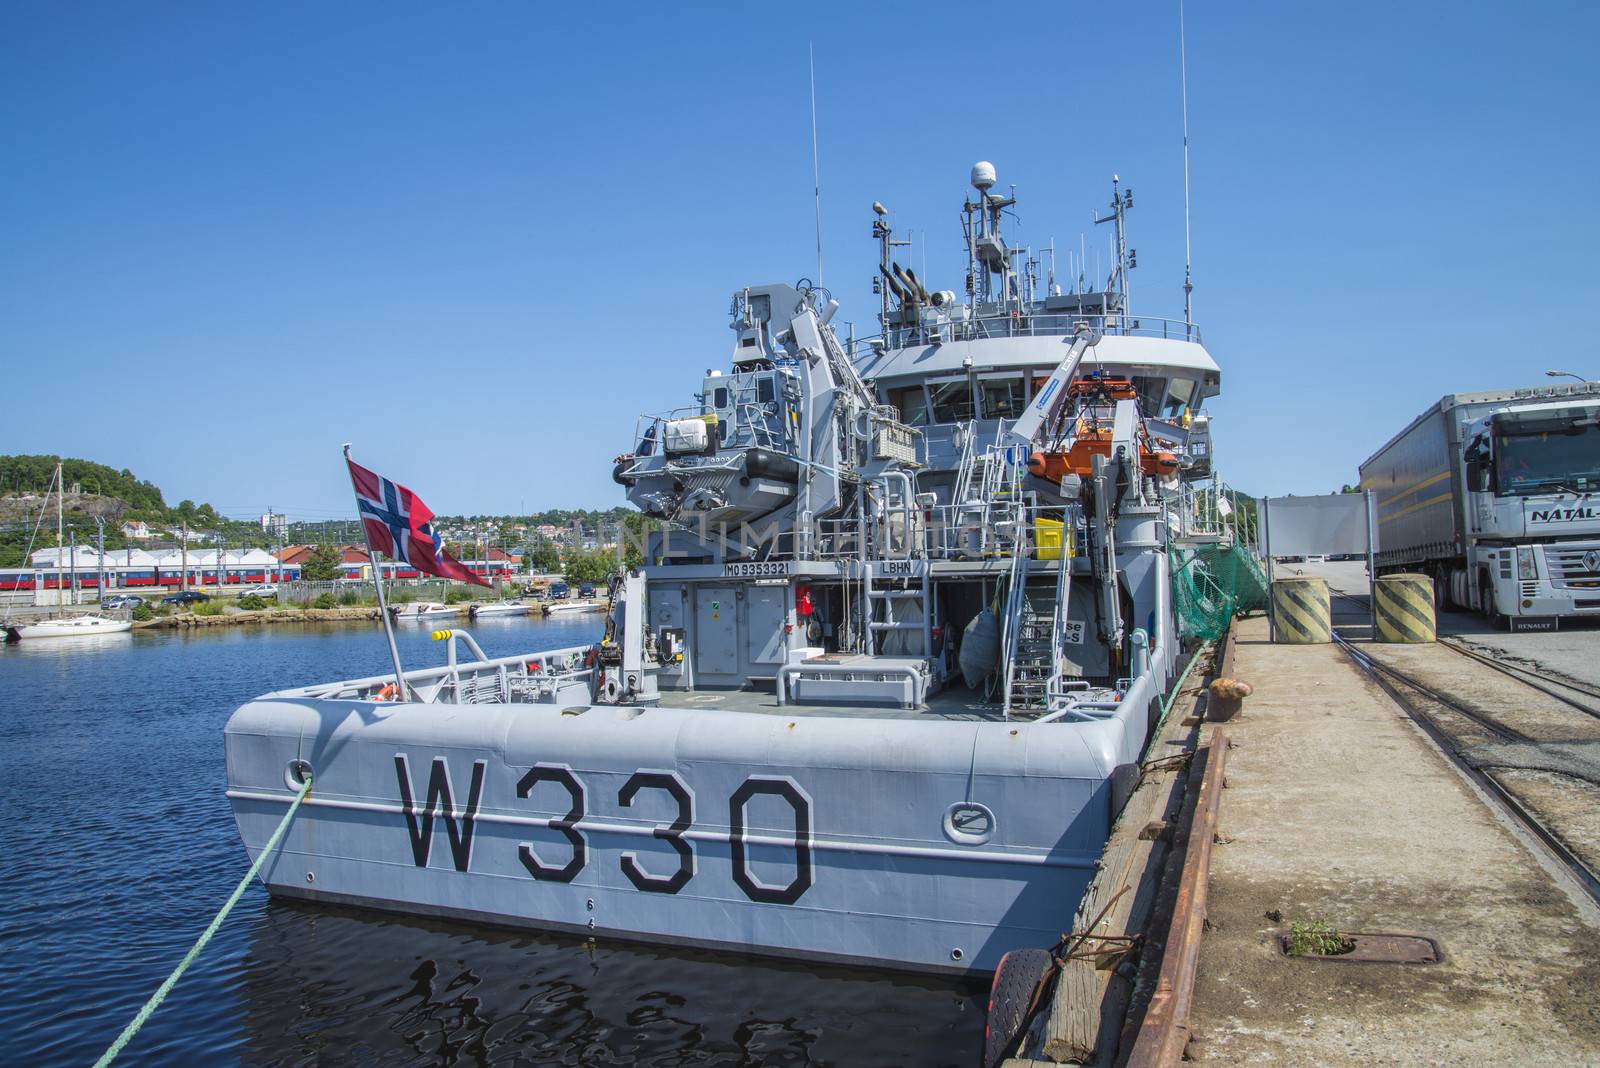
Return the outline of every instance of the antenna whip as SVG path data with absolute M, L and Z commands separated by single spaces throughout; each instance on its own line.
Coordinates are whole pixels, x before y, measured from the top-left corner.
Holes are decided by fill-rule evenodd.
M 1193 288 L 1191 268 L 1192 260 L 1190 210 L 1189 134 L 1187 120 L 1187 97 L 1186 52 L 1183 0 L 1179 0 L 1180 34 L 1180 73 L 1182 108 L 1184 192 L 1185 250 L 1184 309 L 1186 326 L 1192 326 L 1192 294 Z
M 817 271 L 817 285 L 819 289 L 823 287 L 822 244 L 822 237 L 820 207 L 820 173 L 818 161 L 814 59 L 814 43 L 808 43 L 808 61 L 810 76 L 811 128 L 813 155 L 815 224 Z

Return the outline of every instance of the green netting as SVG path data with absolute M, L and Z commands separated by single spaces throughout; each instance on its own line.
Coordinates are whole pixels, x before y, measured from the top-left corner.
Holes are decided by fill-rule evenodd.
M 1266 610 L 1268 595 L 1267 581 L 1261 565 L 1247 548 L 1234 544 L 1229 546 L 1211 545 L 1177 550 L 1172 581 L 1175 606 L 1181 632 L 1207 641 L 1223 637 L 1233 616 Z

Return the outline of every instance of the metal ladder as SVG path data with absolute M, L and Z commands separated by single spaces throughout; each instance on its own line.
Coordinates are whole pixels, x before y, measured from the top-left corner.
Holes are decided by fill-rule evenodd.
M 1006 712 L 1008 717 L 1013 709 L 1041 709 L 1045 707 L 1050 685 L 1058 670 L 1055 635 L 1049 601 L 1053 599 L 1054 587 L 1041 584 L 1027 584 L 1025 575 L 1020 597 L 1014 598 L 1011 648 L 1008 655 L 1006 687 Z
M 991 446 L 985 453 L 983 493 L 991 518 L 997 510 L 1007 516 L 1006 522 L 992 525 L 998 536 L 1001 526 L 1009 529 L 1012 560 L 1001 645 L 1005 655 L 1003 696 L 1005 715 L 1009 717 L 1019 681 L 1029 690 L 1034 682 L 1037 629 L 1028 599 L 1028 559 L 1027 512 L 1023 491 L 1024 466 L 1011 462 L 1015 458 L 1011 447 Z M 1019 664 L 1019 657 L 1025 657 L 1027 662 Z M 1020 680 L 1017 669 L 1024 667 Z
M 1062 652 L 1071 620 L 1069 614 L 1072 579 L 1069 547 L 1072 543 L 1076 512 L 1075 507 L 1064 509 L 1061 543 L 1056 580 L 1056 599 L 1052 618 L 1053 654 L 1053 674 L 1059 674 L 1062 669 Z
M 974 524 L 982 533 L 982 542 L 977 548 L 979 555 L 990 556 L 1004 550 L 1002 532 L 1009 530 L 1012 546 L 1024 545 L 1026 539 L 1022 530 L 1024 497 L 1025 453 L 1015 447 L 989 445 L 980 453 L 975 454 L 970 463 L 966 499 L 958 499 L 958 522 Z M 971 484 L 975 477 L 977 484 L 975 492 Z
M 958 474 L 951 502 L 958 507 L 967 503 L 969 499 L 975 468 L 980 456 L 974 446 L 977 435 L 976 420 L 963 423 L 963 448 L 957 467 Z
M 864 575 L 863 586 L 871 620 L 868 625 L 872 637 L 868 645 L 868 655 L 880 655 L 878 636 L 886 632 L 917 631 L 921 633 L 921 650 L 897 655 L 931 658 L 933 618 L 930 573 L 924 566 L 918 585 L 903 587 L 879 587 L 874 584 L 870 567 Z M 906 601 L 915 601 L 921 609 L 921 620 L 912 622 L 896 620 L 893 604 Z M 879 602 L 884 605 L 884 620 L 877 619 L 876 606 Z
M 874 571 L 882 558 L 877 550 L 880 545 L 889 552 L 891 539 L 886 536 L 880 538 L 875 524 L 868 524 L 873 527 L 871 541 L 874 551 L 870 552 L 862 574 L 862 595 L 865 606 L 867 639 L 865 651 L 870 655 L 881 655 L 879 636 L 887 632 L 918 631 L 921 635 L 921 649 L 914 653 L 902 653 L 897 655 L 912 655 L 927 659 L 932 658 L 932 607 L 930 567 L 924 559 L 920 565 L 920 581 L 913 587 L 909 575 L 904 580 L 908 586 L 878 587 L 874 581 Z M 914 600 L 921 609 L 921 620 L 910 622 L 897 620 L 894 604 Z M 904 532 L 904 556 L 895 558 L 910 561 L 917 560 L 912 530 L 909 525 Z M 889 513 L 894 502 L 885 484 L 884 508 Z M 883 604 L 882 620 L 878 618 L 878 604 Z M 915 502 L 901 501 L 907 505 Z

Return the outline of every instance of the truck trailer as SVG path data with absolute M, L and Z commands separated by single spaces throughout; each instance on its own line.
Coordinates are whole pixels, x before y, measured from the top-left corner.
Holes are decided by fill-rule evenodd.
M 1378 574 L 1408 571 L 1431 575 L 1439 604 L 1475 611 L 1513 629 L 1555 629 L 1560 619 L 1600 615 L 1600 381 L 1572 385 L 1447 395 L 1431 405 L 1360 466 L 1360 488 L 1376 493 Z

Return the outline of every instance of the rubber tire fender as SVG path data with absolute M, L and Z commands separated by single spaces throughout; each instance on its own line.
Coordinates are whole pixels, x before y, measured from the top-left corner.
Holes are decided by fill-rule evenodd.
M 1035 948 L 1011 950 L 1003 956 L 994 974 L 988 1005 L 983 1063 L 984 1068 L 996 1068 L 1013 1052 L 1027 1013 L 1040 982 L 1054 966 L 1053 956 L 1047 950 Z

